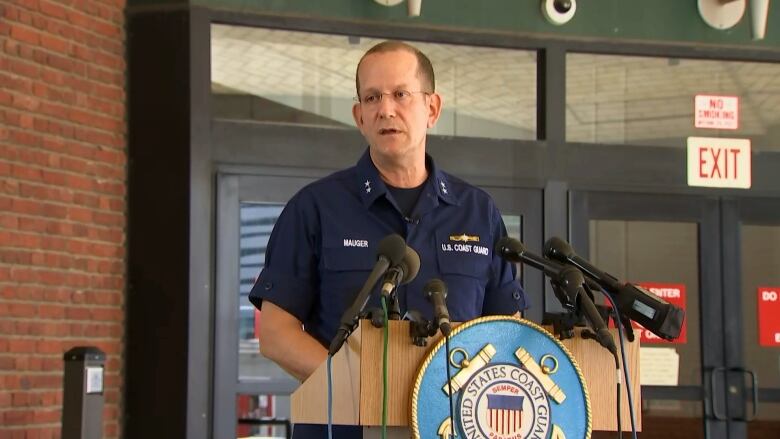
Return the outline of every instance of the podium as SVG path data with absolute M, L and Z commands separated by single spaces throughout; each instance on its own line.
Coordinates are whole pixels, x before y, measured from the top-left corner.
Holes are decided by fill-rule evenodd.
M 341 349 L 332 359 L 332 424 L 352 425 L 366 427 L 364 437 L 372 437 L 369 432 L 382 424 L 382 379 L 383 329 L 374 328 L 368 321 L 362 321 Z M 410 437 L 410 397 L 417 372 L 427 354 L 440 338 L 440 334 L 428 339 L 428 347 L 419 347 L 412 344 L 409 334 L 409 321 L 390 321 L 388 349 L 388 392 L 387 425 L 391 427 L 396 437 Z M 594 341 L 581 338 L 577 328 L 575 337 L 561 342 L 570 352 L 579 366 L 588 388 L 591 403 L 592 429 L 596 431 L 617 431 L 614 358 Z M 324 362 L 291 396 L 292 423 L 327 424 L 327 367 Z M 637 431 L 641 431 L 641 403 L 639 377 L 639 340 L 625 344 L 634 400 Z M 623 430 L 630 429 L 629 409 L 624 384 L 621 389 Z M 618 331 L 612 329 L 616 340 Z

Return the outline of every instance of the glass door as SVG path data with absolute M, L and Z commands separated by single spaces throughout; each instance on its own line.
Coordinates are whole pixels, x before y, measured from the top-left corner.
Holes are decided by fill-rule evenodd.
M 257 333 L 259 313 L 248 299 L 248 295 L 263 265 L 266 245 L 274 224 L 288 199 L 306 184 L 315 179 L 310 177 L 264 176 L 218 175 L 217 190 L 217 273 L 215 343 L 214 438 L 254 437 L 281 438 L 290 437 L 290 394 L 298 386 L 299 382 L 261 354 Z
M 713 409 L 726 403 L 721 398 L 713 397 L 710 385 L 712 369 L 723 365 L 723 357 L 719 268 L 718 200 L 693 197 L 599 192 L 575 192 L 570 195 L 571 211 L 570 240 L 577 253 L 598 267 L 621 280 L 640 285 L 685 309 L 686 315 L 683 331 L 678 339 L 668 342 L 640 329 L 634 331 L 640 342 L 641 407 L 634 408 L 641 416 L 642 438 L 686 438 L 725 437 L 726 422 L 714 420 L 710 415 Z M 612 433 L 597 433 L 594 437 L 611 437 Z M 630 425 L 628 420 L 623 420 L 624 431 Z
M 740 199 L 724 201 L 723 218 L 725 307 L 727 311 L 725 318 L 727 365 L 720 371 L 725 375 L 728 404 L 721 416 L 728 419 L 730 438 L 780 438 L 780 202 L 776 199 Z
M 520 240 L 530 251 L 540 254 L 543 242 L 542 225 L 542 191 L 529 189 L 515 189 L 500 187 L 482 187 L 491 195 L 502 214 L 502 217 L 507 229 L 507 235 Z M 527 302 L 530 306 L 524 313 L 523 317 L 540 324 L 543 315 L 544 279 L 542 272 L 535 269 L 525 269 L 523 264 L 517 264 L 517 276 L 525 290 Z

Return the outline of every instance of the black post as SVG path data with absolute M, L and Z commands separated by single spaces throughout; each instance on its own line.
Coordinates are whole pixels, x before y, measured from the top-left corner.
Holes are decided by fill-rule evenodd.
M 62 439 L 98 439 L 103 437 L 104 375 L 105 353 L 94 347 L 75 347 L 64 354 L 64 387 L 62 421 Z

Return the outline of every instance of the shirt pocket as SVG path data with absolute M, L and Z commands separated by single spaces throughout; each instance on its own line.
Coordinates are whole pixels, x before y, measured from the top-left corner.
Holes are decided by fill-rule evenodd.
M 322 266 L 320 284 L 320 304 L 323 314 L 322 318 L 326 321 L 340 318 L 343 311 L 352 304 L 361 288 L 367 279 L 374 265 L 375 257 L 369 248 L 336 246 L 323 248 Z
M 454 241 L 450 239 L 451 234 L 436 231 L 436 257 L 439 275 L 448 287 L 447 303 L 453 321 L 465 321 L 481 316 L 485 295 L 485 289 L 490 276 L 490 264 L 492 251 L 480 242 L 470 242 Z
M 482 243 L 470 241 L 468 242 L 450 240 L 450 236 L 457 236 L 454 234 L 449 234 L 436 231 L 436 242 L 437 244 L 436 253 L 439 272 L 445 274 L 452 274 L 472 277 L 480 280 L 483 284 L 488 280 L 492 250 Z
M 327 247 L 323 249 L 323 266 L 325 270 L 334 271 L 368 271 L 372 270 L 375 262 L 375 258 L 372 251 L 367 247 L 337 247 Z

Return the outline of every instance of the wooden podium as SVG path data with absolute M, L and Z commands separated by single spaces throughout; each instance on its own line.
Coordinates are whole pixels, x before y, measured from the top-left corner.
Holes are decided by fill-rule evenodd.
M 334 424 L 374 427 L 382 425 L 382 369 L 383 332 L 364 320 L 332 360 L 332 415 Z M 409 335 L 409 321 L 390 321 L 388 352 L 388 391 L 387 426 L 392 427 L 408 427 L 410 418 L 410 396 L 416 375 L 421 363 L 429 351 L 441 338 L 440 334 L 429 339 L 427 347 L 419 347 L 412 344 Z M 562 342 L 574 356 L 585 378 L 590 396 L 592 419 L 592 430 L 597 431 L 617 431 L 614 361 L 610 354 L 593 340 L 581 339 L 578 328 L 576 337 Z M 324 362 L 292 395 L 291 401 L 292 423 L 327 424 L 327 368 Z M 639 340 L 626 344 L 626 358 L 629 363 L 637 430 L 641 431 L 641 403 L 639 379 Z M 624 430 L 630 427 L 629 407 L 623 386 L 621 407 Z M 396 428 L 397 437 L 410 437 L 409 430 Z M 613 330 L 616 341 L 618 334 Z

